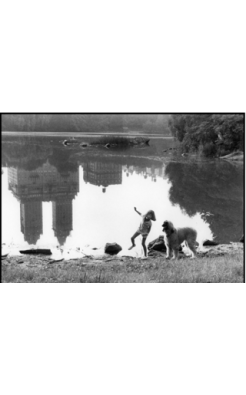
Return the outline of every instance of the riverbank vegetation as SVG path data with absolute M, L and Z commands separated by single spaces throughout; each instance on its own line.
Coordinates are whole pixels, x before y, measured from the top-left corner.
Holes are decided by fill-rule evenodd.
M 244 116 L 241 114 L 173 114 L 169 120 L 169 125 L 172 135 L 181 143 L 180 147 L 183 153 L 198 153 L 206 157 L 221 157 L 235 151 L 244 151 Z

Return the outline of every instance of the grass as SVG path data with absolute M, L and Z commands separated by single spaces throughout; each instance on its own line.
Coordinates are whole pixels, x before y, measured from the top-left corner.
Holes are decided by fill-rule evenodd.
M 42 282 L 49 283 L 55 282 L 64 283 L 139 283 L 225 283 L 244 282 L 244 271 L 243 256 L 242 252 L 235 252 L 229 255 L 213 257 L 200 257 L 192 260 L 188 258 L 176 260 L 168 260 L 160 257 L 143 261 L 135 259 L 124 258 L 101 263 L 96 262 L 85 264 L 79 260 L 75 261 L 60 262 L 56 264 L 49 264 L 47 258 L 37 265 L 33 264 L 29 266 L 28 260 L 22 265 L 16 263 L 6 262 L 2 266 L 2 281 L 11 283 L 16 282 L 29 283 L 27 282 L 42 283 Z

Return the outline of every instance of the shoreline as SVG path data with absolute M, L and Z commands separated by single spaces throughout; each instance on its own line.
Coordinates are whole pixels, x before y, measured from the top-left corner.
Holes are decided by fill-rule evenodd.
M 142 136 L 152 138 L 174 139 L 174 137 L 169 135 L 165 135 L 157 133 L 142 133 L 141 131 L 119 132 L 83 132 L 50 132 L 34 131 L 36 132 L 30 131 L 26 132 L 18 131 L 2 131 L 2 135 L 5 136 L 24 136 L 33 135 L 33 137 L 37 136 L 42 137 L 67 137 L 65 138 L 74 137 L 94 137 L 107 136 L 134 137 L 138 137 Z
M 97 283 L 95 282 L 119 283 L 144 282 L 175 282 L 245 282 L 244 243 L 236 242 L 238 243 L 222 244 L 216 246 L 212 246 L 205 251 L 199 253 L 195 259 L 191 259 L 187 256 L 183 256 L 178 260 L 167 260 L 164 253 L 155 252 L 154 256 L 149 256 L 145 261 L 135 257 L 111 255 L 107 254 L 95 257 L 86 257 L 67 260 L 61 259 L 54 260 L 48 256 L 32 255 L 24 255 L 2 257 L 2 282 L 22 282 L 26 283 L 33 282 L 37 283 L 46 282 L 72 283 L 86 282 Z

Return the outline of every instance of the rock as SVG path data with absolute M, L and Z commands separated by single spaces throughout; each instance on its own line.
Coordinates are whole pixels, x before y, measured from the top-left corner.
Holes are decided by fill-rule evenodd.
M 87 143 L 83 143 L 83 142 L 79 145 L 84 148 L 89 146 L 89 144 Z
M 209 240 L 205 240 L 203 243 L 203 246 L 215 246 L 219 245 L 219 243 Z
M 36 255 L 40 254 L 47 255 L 52 255 L 52 253 L 50 249 L 29 249 L 27 250 L 20 250 L 19 252 L 23 254 L 32 254 Z
M 141 137 L 135 137 L 134 139 L 130 140 L 129 139 L 130 144 L 137 145 L 149 145 L 150 139 L 148 139 Z
M 159 237 L 148 244 L 148 250 L 150 250 L 166 252 L 166 247 L 164 242 L 164 238 L 162 235 L 160 236 Z
M 159 237 L 148 244 L 148 250 L 151 251 L 155 251 L 166 252 L 166 246 L 164 242 L 164 236 L 160 235 Z M 183 250 L 181 246 L 179 248 L 179 252 L 182 253 L 183 253 Z
M 64 260 L 64 258 L 59 258 L 61 259 L 56 259 L 49 261 L 49 264 L 60 262 Z
M 79 144 L 79 141 L 73 138 L 68 140 L 65 139 L 63 142 L 63 144 L 64 146 L 75 145 Z
M 243 243 L 244 243 L 244 234 L 243 234 L 239 241 Z
M 105 253 L 112 255 L 115 255 L 119 253 L 122 249 L 122 247 L 116 243 L 107 243 L 105 246 Z

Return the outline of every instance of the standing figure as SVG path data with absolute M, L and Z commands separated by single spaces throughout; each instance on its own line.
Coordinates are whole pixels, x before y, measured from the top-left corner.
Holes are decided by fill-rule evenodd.
M 151 229 L 152 224 L 151 220 L 156 221 L 156 219 L 155 214 L 153 210 L 149 210 L 146 214 L 142 215 L 134 206 L 134 210 L 142 217 L 142 219 L 141 223 L 138 229 L 134 234 L 131 239 L 132 245 L 129 249 L 130 250 L 135 247 L 135 239 L 140 235 L 142 235 L 142 245 L 144 252 L 144 257 L 141 259 L 147 259 L 147 250 L 146 245 L 145 243 L 148 235 Z

